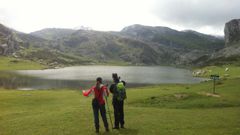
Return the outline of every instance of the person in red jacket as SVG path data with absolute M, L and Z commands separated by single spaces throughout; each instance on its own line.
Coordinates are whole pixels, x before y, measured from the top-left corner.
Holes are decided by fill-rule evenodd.
M 96 85 L 89 89 L 90 90 L 84 91 L 83 90 L 83 94 L 84 96 L 88 96 L 93 93 L 94 97 L 92 101 L 92 105 L 94 116 L 94 120 L 96 131 L 96 133 L 99 133 L 99 110 L 104 124 L 105 129 L 108 133 L 109 130 L 108 123 L 106 115 L 105 103 L 104 96 L 109 96 L 109 92 L 108 91 L 107 86 L 103 85 L 102 82 L 102 78 L 100 77 L 99 76 L 96 80 Z

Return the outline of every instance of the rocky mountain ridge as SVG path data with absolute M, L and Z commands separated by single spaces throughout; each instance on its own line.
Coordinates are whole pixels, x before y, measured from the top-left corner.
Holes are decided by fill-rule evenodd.
M 0 30 L 0 34 L 1 44 L 7 43 L 8 47 L 9 46 L 5 39 L 6 39 L 7 35 L 14 35 L 11 41 L 15 41 L 14 46 L 8 54 L 1 54 L 4 55 L 11 55 L 15 52 L 18 57 L 40 61 L 47 61 L 47 63 L 59 63 L 73 65 L 77 64 L 102 63 L 107 63 L 112 62 L 117 64 L 122 63 L 126 63 L 136 65 L 187 65 L 192 64 L 191 62 L 202 57 L 203 56 L 213 54 L 211 53 L 224 47 L 224 43 L 223 40 L 215 37 L 192 31 L 179 31 L 164 27 L 155 27 L 139 25 L 133 25 L 125 28 L 119 32 L 105 32 L 90 30 L 57 29 L 46 29 L 27 34 L 14 31 L 3 26 Z M 3 33 L 15 33 L 13 34 L 1 34 Z

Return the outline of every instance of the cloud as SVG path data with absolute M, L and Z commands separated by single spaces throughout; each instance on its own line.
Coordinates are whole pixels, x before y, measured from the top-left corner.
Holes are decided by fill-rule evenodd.
M 155 3 L 154 7 L 152 11 L 158 18 L 165 21 L 169 23 L 176 24 L 185 27 L 196 28 L 211 27 L 217 29 L 223 29 L 224 24 L 228 21 L 235 18 L 240 18 L 240 7 L 239 9 L 240 1 L 238 0 L 158 0 L 160 1 L 155 1 Z
M 5 24 L 3 25 L 9 24 L 7 25 L 11 25 L 12 19 L 13 21 L 13 16 L 7 11 L 5 9 L 1 9 L 0 7 L 0 23 Z
M 193 29 L 203 33 L 218 34 L 223 34 L 223 27 L 226 22 L 234 18 L 240 18 L 240 0 L 0 0 L 0 23 L 3 23 L 17 30 L 25 32 L 30 32 L 48 27 L 71 28 L 78 26 L 89 26 L 96 30 L 102 30 L 106 31 L 111 30 L 120 30 L 124 27 L 135 23 L 140 24 L 154 26 L 165 26 L 180 30 L 185 29 Z
M 137 23 L 148 25 L 152 25 L 157 24 L 158 19 L 155 19 L 156 17 L 150 14 L 149 5 L 155 0 L 130 0 L 132 1 L 126 0 L 20 0 L 0 0 L 0 23 L 4 21 L 7 26 L 10 26 L 20 31 L 26 32 L 30 32 L 48 27 L 73 28 L 79 26 L 87 26 L 91 27 L 96 30 L 102 30 L 106 31 L 111 30 L 121 30 L 123 27 Z M 8 11 L 8 14 L 2 12 L 1 9 Z

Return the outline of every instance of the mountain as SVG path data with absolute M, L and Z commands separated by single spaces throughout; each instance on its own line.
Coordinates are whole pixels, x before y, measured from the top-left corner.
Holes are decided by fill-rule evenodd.
M 195 64 L 204 65 L 214 65 L 219 64 L 217 65 L 230 64 L 236 64 L 240 65 L 240 19 L 233 19 L 225 24 L 224 32 L 225 34 L 225 47 L 222 49 L 218 51 L 213 53 L 214 54 L 204 56 L 192 62 Z
M 21 48 L 23 44 L 22 40 L 17 37 L 16 35 L 16 31 L 13 30 L 9 28 L 4 26 L 5 25 L 0 24 L 0 55 L 10 55 L 12 54 Z
M 133 25 L 124 28 L 121 32 L 105 32 L 90 30 L 57 29 L 55 28 L 45 29 L 27 34 L 8 29 L 8 31 L 15 33 L 15 37 L 21 40 L 22 48 L 14 51 L 17 55 L 19 57 L 36 61 L 42 62 L 49 65 L 56 65 L 61 64 L 65 65 L 109 63 L 122 64 L 122 63 L 138 65 L 186 65 L 191 64 L 191 62 L 222 48 L 225 45 L 223 39 L 208 35 L 203 34 L 193 31 L 179 31 L 164 27 L 154 27 L 139 25 Z M 5 38 L 6 38 L 6 34 L 1 36 Z M 6 33 L 4 29 L 0 31 Z
M 38 36 L 41 32 L 40 37 L 44 38 L 44 34 L 49 40 L 48 34 L 51 33 L 50 37 L 58 37 L 60 34 L 65 36 L 59 36 L 62 37 L 58 39 L 54 38 L 50 39 L 56 41 L 52 43 L 57 45 L 53 46 L 62 52 L 79 56 L 85 56 L 98 61 L 99 62 L 114 61 L 118 61 L 127 62 L 133 64 L 160 64 L 165 65 L 174 64 L 172 65 L 181 64 L 186 64 L 193 60 L 198 58 L 204 55 L 209 54 L 218 49 L 223 48 L 224 44 L 223 39 L 195 32 L 196 31 L 178 31 L 165 27 L 154 27 L 139 25 L 133 25 L 123 29 L 122 31 L 118 32 L 102 32 L 90 30 L 76 30 L 74 33 L 73 30 L 59 29 L 45 29 L 41 31 L 33 32 L 32 35 Z M 112 51 L 115 49 L 115 53 Z M 140 51 L 136 51 L 137 48 Z M 139 44 L 139 46 L 135 45 Z
M 149 64 L 153 65 L 164 64 L 169 64 L 169 57 L 165 57 L 169 51 L 166 46 L 161 48 L 148 43 L 137 40 L 131 38 L 114 35 L 109 32 L 103 32 L 88 30 L 77 30 L 77 31 L 65 37 L 60 40 L 58 40 L 58 44 L 54 47 L 64 53 L 71 54 L 76 56 L 85 57 L 97 60 L 97 62 L 102 63 L 109 62 L 107 61 L 126 62 L 132 64 Z
M 60 39 L 68 35 L 70 35 L 74 32 L 76 31 L 72 29 L 67 29 L 51 28 L 47 28 L 42 30 L 41 30 L 30 33 L 30 35 L 32 35 L 36 37 L 38 37 L 49 40 L 55 40 Z
M 87 58 L 78 57 L 63 53 L 53 47 L 56 43 L 56 41 L 53 41 L 39 37 L 29 34 L 22 33 L 9 28 L 1 24 L 0 25 L 0 55 L 7 56 L 15 57 L 17 58 L 26 59 L 39 62 L 39 63 L 47 65 L 51 67 L 55 67 L 63 65 L 72 65 L 90 63 L 93 62 Z
M 5 26 L 1 24 L 0 25 L 0 45 L 4 48 L 3 46 L 5 46 L 5 52 L 8 52 L 4 55 L 8 55 L 11 54 L 15 52 L 21 48 L 29 48 L 31 46 L 37 47 L 42 47 L 42 44 L 44 44 L 48 43 L 48 40 L 46 40 L 40 37 L 33 36 L 29 34 L 27 34 L 20 32 L 16 31 Z
M 122 35 L 124 35 L 129 36 L 136 39 L 144 41 L 156 43 L 178 48 L 189 49 L 196 49 L 213 51 L 219 49 L 223 48 L 224 44 L 223 39 L 218 38 L 213 36 L 207 35 L 190 30 L 183 31 L 179 31 L 166 27 L 159 27 L 161 26 L 155 27 L 139 25 L 133 25 L 131 26 L 126 27 L 121 31 Z

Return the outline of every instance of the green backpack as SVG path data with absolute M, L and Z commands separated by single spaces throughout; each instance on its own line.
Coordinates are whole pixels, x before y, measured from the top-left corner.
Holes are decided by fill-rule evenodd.
M 126 99 L 126 90 L 124 85 L 123 82 L 119 82 L 118 84 L 117 82 L 117 100 L 122 101 L 125 99 Z

